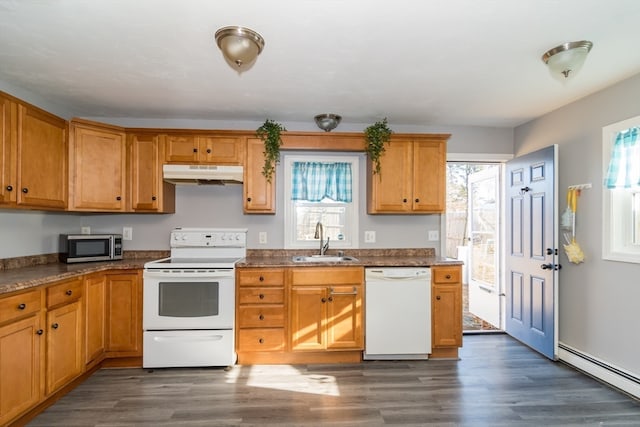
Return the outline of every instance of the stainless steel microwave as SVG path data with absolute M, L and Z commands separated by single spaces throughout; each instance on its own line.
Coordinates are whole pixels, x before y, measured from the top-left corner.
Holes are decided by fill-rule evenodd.
M 122 235 L 118 234 L 61 234 L 60 239 L 59 254 L 61 262 L 70 263 L 100 261 L 119 260 L 123 258 L 122 253 Z

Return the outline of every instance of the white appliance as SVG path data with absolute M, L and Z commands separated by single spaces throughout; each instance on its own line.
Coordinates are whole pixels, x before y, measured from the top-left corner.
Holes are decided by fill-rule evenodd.
M 224 366 L 234 365 L 236 359 L 234 337 L 235 305 L 235 263 L 246 256 L 246 229 L 198 228 L 176 228 L 170 234 L 171 257 L 146 263 L 144 267 L 143 284 L 143 368 L 171 367 Z
M 365 296 L 365 351 L 363 356 L 364 360 L 410 360 L 427 359 L 431 349 L 431 272 L 430 268 L 387 267 L 383 268 L 365 268 L 366 291 Z
M 163 179 L 169 183 L 178 184 L 191 184 L 195 185 L 212 184 L 239 183 L 243 183 L 243 166 L 237 165 L 200 165 L 178 164 L 167 164 L 163 166 Z

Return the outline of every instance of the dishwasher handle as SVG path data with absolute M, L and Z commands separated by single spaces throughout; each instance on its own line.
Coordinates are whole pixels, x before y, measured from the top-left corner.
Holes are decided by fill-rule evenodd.
M 366 281 L 375 280 L 384 280 L 393 281 L 402 280 L 406 281 L 411 280 L 431 280 L 431 272 L 429 268 L 419 269 L 400 269 L 389 268 L 385 269 L 370 269 L 366 270 Z

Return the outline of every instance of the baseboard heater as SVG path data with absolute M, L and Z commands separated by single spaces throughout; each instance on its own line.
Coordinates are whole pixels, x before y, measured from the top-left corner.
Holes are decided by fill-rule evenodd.
M 563 343 L 558 344 L 559 349 L 558 356 L 560 360 L 585 373 L 639 399 L 640 399 L 640 377 L 628 371 L 610 364 L 602 360 Z

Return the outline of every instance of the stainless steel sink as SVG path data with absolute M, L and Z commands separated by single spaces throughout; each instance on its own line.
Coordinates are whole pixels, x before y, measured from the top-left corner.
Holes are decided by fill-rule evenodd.
M 295 262 L 305 263 L 320 263 L 327 262 L 325 263 L 340 262 L 346 262 L 350 261 L 353 262 L 357 262 L 358 260 L 357 258 L 349 256 L 320 255 L 312 255 L 310 256 L 293 256 L 292 260 Z

